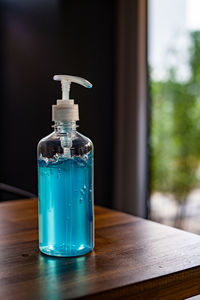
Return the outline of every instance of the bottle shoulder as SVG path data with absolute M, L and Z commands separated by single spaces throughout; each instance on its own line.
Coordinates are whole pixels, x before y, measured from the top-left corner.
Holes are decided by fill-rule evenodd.
M 64 153 L 64 145 L 63 141 L 67 140 L 68 145 L 70 145 L 69 148 L 70 148 L 71 156 L 80 156 L 84 154 L 86 154 L 91 151 L 93 151 L 93 144 L 91 140 L 87 137 L 77 131 L 66 132 L 65 134 L 60 134 L 54 131 L 55 132 L 53 132 L 47 136 L 41 139 L 38 144 L 38 155 L 42 155 L 44 157 L 50 158 L 56 155 L 56 154 L 60 155 Z
M 54 130 L 53 132 L 46 136 L 41 139 L 38 144 L 42 143 L 43 142 L 53 141 L 60 140 L 60 137 L 64 135 L 62 135 L 57 134 Z M 72 135 L 71 136 L 72 140 L 78 140 L 78 139 L 83 141 L 86 142 L 93 144 L 93 142 L 87 137 L 81 133 L 77 131 L 73 131 Z
M 76 133 L 73 139 L 79 141 L 80 142 L 81 140 L 83 144 L 89 143 L 90 144 L 93 146 L 93 142 L 91 141 L 92 140 L 80 133 L 81 132 L 76 131 Z
M 39 146 L 40 143 L 52 140 L 57 140 L 58 138 L 58 137 L 54 131 L 53 132 L 46 136 L 41 139 L 38 144 Z

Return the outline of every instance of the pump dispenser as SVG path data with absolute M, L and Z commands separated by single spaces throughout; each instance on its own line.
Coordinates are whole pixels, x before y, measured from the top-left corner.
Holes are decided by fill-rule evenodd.
M 69 99 L 69 95 L 71 82 L 73 82 L 81 85 L 85 87 L 90 88 L 92 87 L 92 84 L 88 81 L 80 77 L 64 75 L 55 75 L 53 78 L 54 80 L 61 81 L 62 91 L 62 100 L 57 100 L 57 105 L 53 105 L 52 108 L 52 120 L 55 121 L 78 121 L 79 119 L 79 114 L 78 105 L 74 104 L 74 100 L 73 99 Z
M 38 181 L 39 203 L 39 245 L 40 251 L 46 254 L 54 256 L 78 256 L 90 252 L 94 246 L 94 222 L 93 169 L 93 145 L 91 140 L 76 131 L 76 123 L 79 119 L 79 115 L 78 104 L 75 104 L 73 99 L 69 99 L 70 86 L 72 82 L 77 83 L 87 88 L 91 88 L 92 84 L 86 80 L 80 77 L 64 75 L 55 75 L 52 79 L 61 81 L 62 91 L 62 99 L 57 99 L 57 104 L 52 106 L 52 119 L 55 123 L 54 128 L 54 132 L 41 140 L 38 145 Z

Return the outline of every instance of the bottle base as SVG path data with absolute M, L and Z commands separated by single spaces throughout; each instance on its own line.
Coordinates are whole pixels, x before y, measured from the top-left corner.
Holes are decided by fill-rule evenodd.
M 74 248 L 76 247 L 71 246 L 71 248 L 62 245 L 60 246 L 41 246 L 39 247 L 41 252 L 44 254 L 51 256 L 64 257 L 72 257 L 84 255 L 92 251 L 94 249 L 90 247 L 85 247 L 81 246 L 78 248 Z

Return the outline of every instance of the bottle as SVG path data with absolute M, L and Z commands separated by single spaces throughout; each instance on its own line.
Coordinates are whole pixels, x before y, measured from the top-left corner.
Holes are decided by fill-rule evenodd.
M 76 131 L 76 123 L 79 119 L 78 105 L 74 104 L 74 100 L 69 99 L 70 83 L 74 82 L 88 88 L 92 87 L 91 83 L 84 79 L 79 77 L 63 75 L 55 75 L 53 80 L 60 80 L 62 87 L 62 100 L 57 100 L 57 105 L 52 105 L 52 118 L 55 123 L 54 128 L 54 132 L 41 140 L 38 145 L 38 183 L 39 205 L 39 247 L 41 252 L 53 256 L 77 256 L 85 254 L 93 250 L 94 244 L 94 215 L 93 192 L 93 145 L 90 139 Z

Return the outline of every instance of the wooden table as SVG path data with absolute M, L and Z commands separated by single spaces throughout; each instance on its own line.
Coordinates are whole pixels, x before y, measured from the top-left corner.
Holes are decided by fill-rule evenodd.
M 126 299 L 182 299 L 200 293 L 200 237 L 196 235 L 138 218 L 119 212 L 110 210 L 100 207 L 95 207 L 96 223 L 96 247 L 92 253 L 75 258 L 55 258 L 41 254 L 38 249 L 37 212 L 37 199 L 4 202 L 0 203 L 0 299 L 21 299 L 46 299 L 50 300 L 57 299 Z

